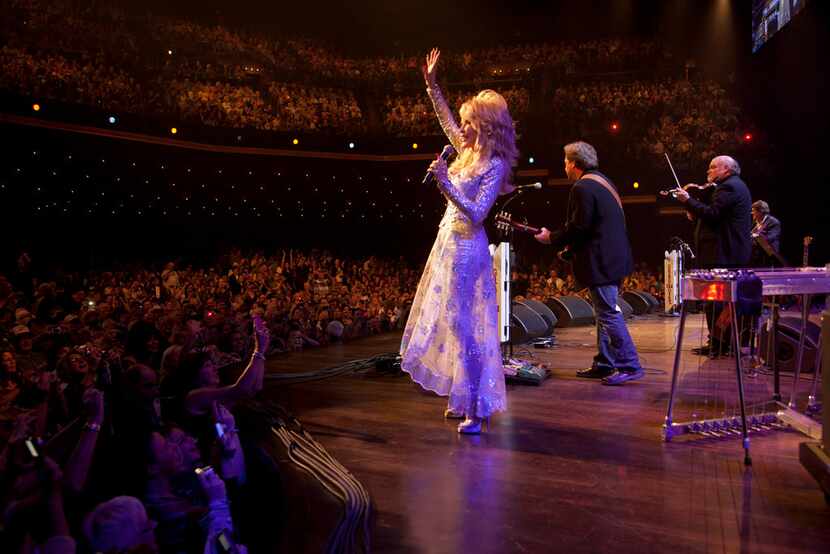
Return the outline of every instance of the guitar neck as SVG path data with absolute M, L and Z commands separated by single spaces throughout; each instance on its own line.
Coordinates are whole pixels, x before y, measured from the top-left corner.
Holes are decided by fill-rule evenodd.
M 541 231 L 542 230 L 534 227 L 521 224 L 514 224 L 514 227 L 518 230 L 536 235 L 540 233 Z
M 537 228 L 524 224 L 514 221 L 508 216 L 503 214 L 499 214 L 496 218 L 496 225 L 508 226 L 513 229 L 524 232 L 530 233 L 535 235 L 540 233 L 541 229 Z
M 808 236 L 804 238 L 803 245 L 803 267 L 809 267 L 809 247 L 812 241 L 812 237 Z

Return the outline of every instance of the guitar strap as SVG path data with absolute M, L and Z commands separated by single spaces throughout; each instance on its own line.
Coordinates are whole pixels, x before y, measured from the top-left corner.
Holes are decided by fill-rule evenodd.
M 593 180 L 601 185 L 613 196 L 617 203 L 620 209 L 623 214 L 623 218 L 625 222 L 625 216 L 623 206 L 619 195 L 615 188 L 605 179 L 602 176 L 594 174 L 585 174 L 580 178 Z

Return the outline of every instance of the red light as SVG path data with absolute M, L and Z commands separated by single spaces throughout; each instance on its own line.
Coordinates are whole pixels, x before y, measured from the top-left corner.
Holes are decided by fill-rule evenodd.
M 617 122 L 612 122 L 610 126 L 611 130 L 615 132 L 618 131 L 620 126 L 619 125 Z
M 716 301 L 723 301 L 726 297 L 726 283 L 710 283 L 705 287 L 700 296 L 701 300 Z
M 753 136 L 751 133 L 746 133 L 743 138 L 744 138 L 745 141 L 748 142 L 752 140 Z

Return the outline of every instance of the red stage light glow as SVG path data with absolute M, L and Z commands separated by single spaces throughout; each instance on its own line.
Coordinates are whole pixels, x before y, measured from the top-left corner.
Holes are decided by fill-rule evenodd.
M 701 295 L 701 300 L 716 301 L 723 301 L 726 297 L 726 283 L 711 283 L 706 286 Z

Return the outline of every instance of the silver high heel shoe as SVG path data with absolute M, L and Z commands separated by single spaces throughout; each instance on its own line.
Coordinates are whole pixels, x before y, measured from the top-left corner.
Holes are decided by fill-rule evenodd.
M 478 417 L 471 418 L 467 417 L 464 421 L 459 424 L 457 429 L 459 434 L 480 434 L 485 426 L 489 429 L 489 417 L 485 418 L 476 418 Z

